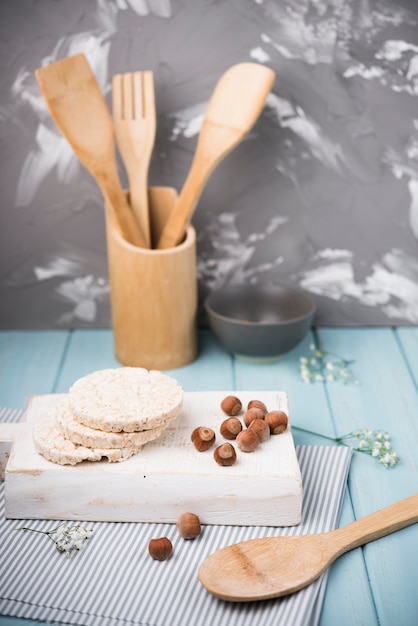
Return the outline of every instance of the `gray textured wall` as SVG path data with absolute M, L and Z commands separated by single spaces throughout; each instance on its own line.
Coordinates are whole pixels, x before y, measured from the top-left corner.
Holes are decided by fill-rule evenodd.
M 312 292 L 318 304 L 317 325 L 418 324 L 418 3 L 414 0 L 4 0 L 0 1 L 1 88 L 0 95 L 1 220 L 0 225 L 0 328 L 108 326 L 110 321 L 102 199 L 96 183 L 80 165 L 50 119 L 34 78 L 36 67 L 80 51 L 86 54 L 110 105 L 111 76 L 117 72 L 150 69 L 154 71 L 158 114 L 158 130 L 150 174 L 150 184 L 181 186 L 191 162 L 205 106 L 220 75 L 233 63 L 252 60 L 273 67 L 278 78 L 261 116 L 250 135 L 215 171 L 201 198 L 194 219 L 198 234 L 200 296 L 223 282 L 244 281 L 296 284 Z

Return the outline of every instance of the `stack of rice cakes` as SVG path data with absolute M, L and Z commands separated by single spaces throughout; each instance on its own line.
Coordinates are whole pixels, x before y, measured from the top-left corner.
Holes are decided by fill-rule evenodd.
M 67 464 L 74 465 L 83 461 L 99 461 L 105 457 L 111 462 L 123 461 L 137 453 L 145 444 L 158 438 L 181 411 L 183 399 L 183 390 L 174 379 L 157 371 L 149 371 L 143 368 L 121 367 L 122 368 L 100 370 L 81 378 L 74 383 L 54 414 L 45 416 L 34 426 L 33 439 L 36 450 L 48 460 L 63 465 Z

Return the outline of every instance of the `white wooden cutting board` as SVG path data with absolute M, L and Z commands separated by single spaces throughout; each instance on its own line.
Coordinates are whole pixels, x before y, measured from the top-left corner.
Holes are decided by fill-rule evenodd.
M 191 433 L 196 426 L 211 426 L 217 434 L 217 445 L 225 441 L 219 433 L 219 427 L 225 417 L 220 408 L 220 402 L 230 392 L 185 392 L 181 414 L 159 439 L 144 446 L 138 454 L 121 463 L 97 462 L 84 462 L 75 466 L 61 466 L 46 460 L 36 452 L 32 440 L 32 425 L 47 412 L 53 412 L 64 394 L 37 396 L 31 400 L 26 416 L 26 421 L 20 424 L 0 424 L 0 439 L 3 449 L 13 441 L 5 472 L 5 505 L 7 518 L 111 521 L 174 522 L 182 512 L 190 511 L 200 516 L 203 524 L 287 526 L 299 524 L 301 518 L 302 498 L 302 482 L 290 426 L 283 434 L 272 436 L 253 453 L 245 453 L 237 450 L 237 463 L 230 467 L 219 467 L 213 459 L 213 448 L 205 452 L 197 452 L 190 440 Z M 250 399 L 263 400 L 270 410 L 280 408 L 288 413 L 287 395 L 282 392 L 239 392 L 244 407 Z

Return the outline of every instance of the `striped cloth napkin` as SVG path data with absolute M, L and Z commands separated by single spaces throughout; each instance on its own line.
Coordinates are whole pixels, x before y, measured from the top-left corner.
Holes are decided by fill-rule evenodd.
M 74 553 L 68 558 L 58 552 L 45 535 L 15 531 L 24 525 L 42 531 L 54 529 L 59 522 L 50 520 L 4 520 L 4 483 L 0 483 L 0 614 L 25 618 L 85 626 L 182 626 L 189 624 L 196 626 L 289 626 L 313 626 L 318 625 L 326 587 L 327 572 L 308 587 L 287 597 L 255 603 L 229 603 L 214 598 L 202 587 L 197 578 L 197 570 L 204 558 L 219 548 L 240 541 L 259 537 L 323 532 L 335 528 L 338 524 L 352 452 L 350 448 L 329 446 L 298 446 L 297 451 L 304 486 L 303 517 L 300 525 L 291 528 L 204 526 L 200 537 L 192 541 L 181 540 L 174 525 L 165 524 L 115 523 L 83 523 L 84 527 L 94 529 L 92 537 L 86 541 L 81 551 Z M 153 561 L 148 555 L 147 546 L 151 538 L 166 535 L 172 540 L 174 548 L 173 556 L 166 562 Z M 0 408 L 0 421 L 18 421 L 24 412 Z

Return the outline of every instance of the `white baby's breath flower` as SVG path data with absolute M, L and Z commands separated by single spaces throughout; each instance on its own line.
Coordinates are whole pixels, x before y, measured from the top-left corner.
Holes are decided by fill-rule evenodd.
M 363 428 L 351 432 L 342 437 L 336 438 L 336 441 L 344 445 L 351 445 L 347 442 L 354 440 L 358 440 L 358 444 L 352 446 L 354 450 L 365 453 L 375 458 L 386 467 L 392 467 L 397 464 L 400 460 L 396 453 L 391 448 L 391 446 L 389 434 L 383 431 L 375 430 L 368 428 Z
M 359 382 L 353 375 L 349 366 L 353 362 L 342 358 L 336 355 L 321 349 L 317 349 L 313 343 L 309 345 L 312 354 L 301 356 L 299 360 L 299 366 L 301 377 L 304 382 L 340 381 L 346 384 L 359 384 Z M 327 372 L 332 372 L 332 377 L 328 376 Z
M 50 531 L 42 531 L 26 527 L 20 528 L 20 530 L 34 532 L 46 535 L 50 539 L 52 540 L 57 551 L 69 557 L 73 551 L 79 551 L 82 547 L 86 539 L 88 539 L 93 533 L 93 528 L 86 529 L 77 524 L 73 526 L 61 524 Z

